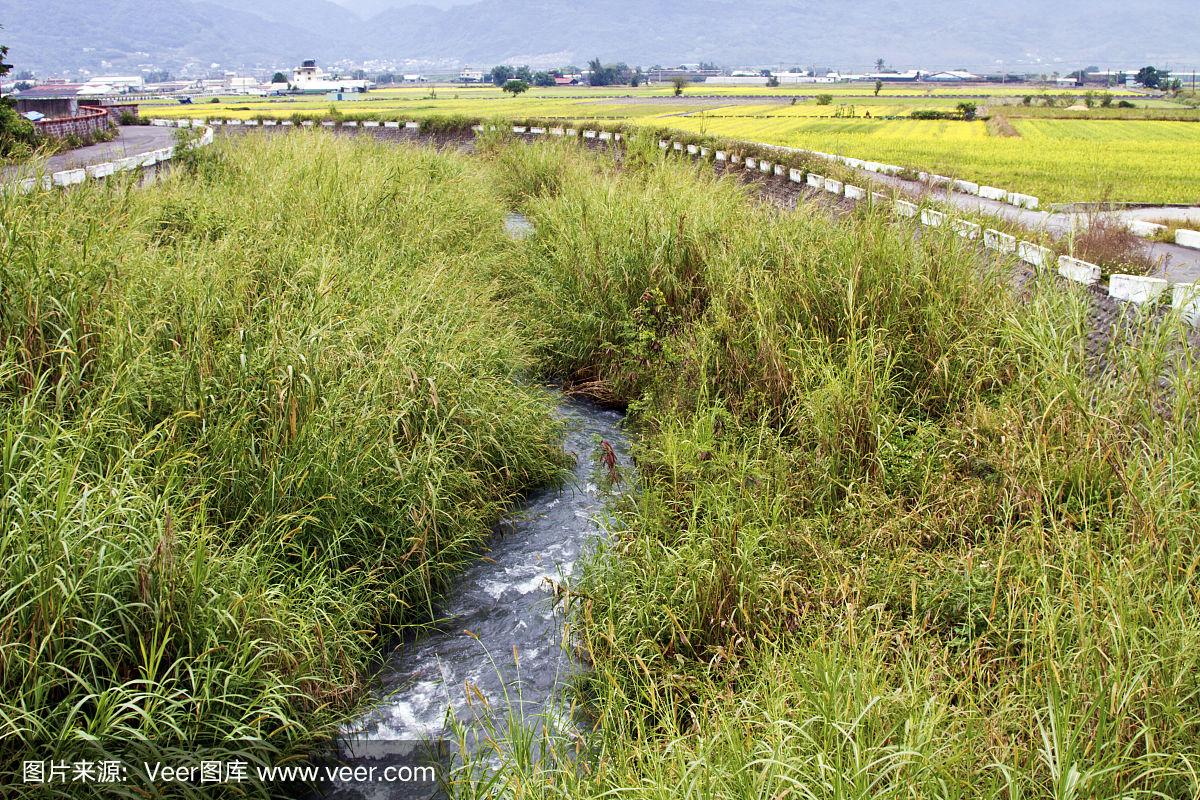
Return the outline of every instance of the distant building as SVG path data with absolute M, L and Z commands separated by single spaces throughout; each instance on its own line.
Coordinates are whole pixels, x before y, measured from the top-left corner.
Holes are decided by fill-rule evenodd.
M 556 86 L 574 86 L 579 84 L 579 76 L 557 76 L 553 78 Z
M 141 91 L 144 87 L 144 79 L 140 76 L 96 76 L 88 80 L 85 85 L 92 86 L 102 86 L 109 87 L 118 92 L 134 92 Z
M 979 76 L 969 72 L 961 70 L 944 71 L 936 72 L 925 75 L 922 79 L 926 81 L 937 82 L 971 82 L 981 80 Z
M 289 83 L 292 90 L 301 93 L 355 92 L 366 92 L 372 84 L 367 80 L 330 77 L 317 65 L 315 60 L 305 60 L 300 67 L 294 69 Z
M 427 82 L 427 78 L 423 75 L 419 74 L 406 74 L 402 76 L 404 83 L 422 83 Z
M 868 74 L 859 77 L 861 80 L 873 82 L 877 80 L 886 83 L 906 83 L 915 82 L 922 79 L 922 71 L 913 69 L 902 72 L 883 72 Z
M 686 65 L 674 68 L 660 68 L 650 70 L 647 75 L 649 82 L 669 82 L 677 78 L 683 78 L 687 80 L 699 82 L 704 81 L 709 78 L 720 76 L 721 70 L 711 69 L 690 68 Z
M 459 75 L 459 81 L 466 83 L 474 83 L 483 82 L 485 79 L 485 73 L 483 70 L 473 69 L 462 69 Z
M 1078 79 L 1073 76 L 1056 77 L 1055 82 L 1056 86 L 1061 87 L 1075 87 L 1079 85 Z
M 18 93 L 12 96 L 18 113 L 36 112 L 47 118 L 73 117 L 78 113 L 80 102 L 79 91 L 84 84 L 57 84 L 55 85 L 42 85 Z

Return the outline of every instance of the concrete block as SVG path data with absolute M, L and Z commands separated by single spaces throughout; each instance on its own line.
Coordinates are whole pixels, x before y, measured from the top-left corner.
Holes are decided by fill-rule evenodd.
M 224 123 L 228 126 L 235 126 L 235 127 L 243 125 L 243 121 L 239 119 L 229 119 Z
M 314 121 L 310 120 L 305 120 L 301 122 L 301 127 L 314 127 Z M 376 126 L 380 125 L 376 122 Z
M 369 120 L 362 123 L 364 127 L 376 128 L 381 127 L 381 122 L 374 120 Z
M 971 221 L 962 219 L 955 219 L 952 223 L 952 227 L 958 235 L 969 240 L 975 240 L 979 239 L 982 230 L 980 225 Z
M 583 130 L 583 138 L 588 139 L 594 139 L 598 138 L 598 132 L 594 130 Z M 678 146 L 674 149 L 680 149 Z
M 727 155 L 725 151 L 717 150 L 715 153 L 715 161 L 727 161 Z
M 526 133 L 527 129 L 525 126 L 514 125 L 512 128 L 512 133 L 522 134 Z
M 1054 257 L 1053 251 L 1035 244 L 1021 240 L 1018 244 L 1018 256 L 1020 260 L 1039 268 L 1047 268 L 1053 263 Z
M 1176 230 L 1175 243 L 1180 246 L 1192 248 L 1200 248 L 1200 231 L 1196 231 L 1182 228 Z
M 745 160 L 744 165 L 746 170 L 755 171 L 757 170 L 757 159 L 748 156 Z
M 259 126 L 259 120 L 255 119 L 249 119 L 251 120 L 246 120 L 242 123 L 246 126 Z
M 984 185 L 980 185 L 977 194 L 986 199 L 1003 202 L 1007 202 L 1008 193 L 1003 189 Z
M 139 160 L 139 167 L 141 168 L 154 167 L 158 162 L 157 153 L 153 151 L 151 152 L 142 154 L 138 156 Z
M 53 173 L 52 178 L 54 186 L 61 187 L 66 187 L 83 183 L 86 179 L 87 175 L 85 170 L 81 168 L 79 169 L 66 170 Z
M 950 187 L 953 182 L 951 178 L 935 174 L 931 174 L 929 177 L 929 183 L 934 186 L 943 187 Z
M 861 200 L 866 198 L 866 190 L 860 187 L 848 184 L 844 185 L 844 195 L 847 199 L 854 200 Z
M 550 128 L 550 134 L 556 136 L 561 136 L 565 135 L 565 129 L 561 127 Z
M 566 128 L 565 135 L 569 137 L 574 137 L 578 135 L 578 130 L 574 128 Z
M 119 159 L 114 162 L 114 168 L 118 171 L 131 171 L 140 168 L 141 164 L 141 157 L 137 156 L 127 157 Z
M 804 174 L 802 170 L 795 168 L 790 168 L 788 175 L 790 181 L 796 183 L 804 183 Z
M 1017 240 L 1014 236 L 992 229 L 985 229 L 983 235 L 984 243 L 986 248 L 1006 253 L 1014 253 L 1017 249 Z
M 894 204 L 897 215 L 904 217 L 913 218 L 917 216 L 918 212 L 918 207 L 914 204 L 910 202 L 901 200 L 896 200 Z
M 818 188 L 824 188 L 825 180 L 824 176 L 811 172 L 807 174 L 806 182 L 809 187 Z
M 824 188 L 826 192 L 833 194 L 842 195 L 844 188 L 844 184 L 840 181 L 830 178 L 826 178 L 824 182 Z
M 730 163 L 735 164 L 740 164 L 742 161 L 742 156 L 737 153 L 733 153 L 730 157 Z
M 665 140 L 659 140 L 659 147 L 661 150 L 665 150 L 669 149 L 669 143 Z
M 536 135 L 542 135 L 546 134 L 546 129 L 543 127 L 530 127 L 530 133 Z
M 336 121 L 330 120 L 324 120 L 321 122 L 321 126 L 327 128 L 332 128 L 337 125 Z
M 294 122 L 291 120 L 284 120 L 280 122 L 280 126 L 285 127 L 290 127 L 294 126 Z
M 766 174 L 772 174 L 773 172 L 774 166 L 772 162 L 760 160 L 759 165 L 759 172 Z
M 603 141 L 608 141 L 613 139 L 613 132 L 609 131 L 599 131 L 598 138 Z
M 700 147 L 700 157 L 704 159 L 708 159 L 712 152 L 711 148 L 705 147 Z
M 1069 280 L 1087 285 L 1091 285 L 1100 282 L 1101 272 L 1100 266 L 1068 256 L 1064 255 L 1059 257 L 1057 271 L 1059 275 Z
M 404 124 L 404 128 L 410 130 L 420 130 L 420 122 L 416 121 L 406 121 Z
M 110 162 L 104 162 L 87 167 L 85 170 L 89 178 L 98 179 L 105 178 L 114 174 L 116 170 L 114 163 Z
M 1194 326 L 1200 326 L 1200 284 L 1196 283 L 1185 283 L 1172 285 L 1172 308 L 1179 310 L 1184 320 Z
M 788 168 L 783 164 L 775 164 L 773 174 L 777 177 L 782 177 L 787 175 Z
M 1149 238 L 1155 237 L 1161 232 L 1167 230 L 1167 226 L 1140 220 L 1127 220 L 1125 224 L 1129 231 L 1137 236 Z
M 688 154 L 694 156 L 699 153 L 699 149 L 697 145 L 692 144 L 688 144 L 686 148 Z
M 193 118 L 191 121 L 193 127 L 203 127 L 206 123 L 205 119 Z
M 953 188 L 957 191 L 974 195 L 978 195 L 981 188 L 979 184 L 974 182 L 957 179 L 953 182 Z
M 1010 192 L 1007 196 L 1007 202 L 1018 207 L 1032 210 L 1038 208 L 1040 200 L 1036 197 L 1018 193 Z
M 181 128 L 191 128 L 191 119 L 180 119 L 176 121 L 176 127 Z
M 682 152 L 684 148 L 683 143 L 676 141 L 672 141 L 672 149 L 677 152 Z M 586 137 L 586 131 L 585 134 Z
M 264 120 L 262 124 L 265 127 L 273 127 L 278 125 L 277 120 Z M 357 125 L 357 123 L 343 123 L 343 125 Z
M 384 128 L 399 129 L 401 126 L 401 121 L 384 121 Z
M 922 209 L 920 215 L 921 224 L 931 227 L 940 227 L 944 225 L 946 221 L 946 214 L 932 209 Z
M 214 119 L 210 120 L 209 124 L 215 126 L 222 126 L 225 124 L 225 120 L 221 119 Z
M 1167 290 L 1169 286 L 1168 281 L 1158 278 L 1120 274 L 1112 274 L 1109 281 L 1109 296 L 1137 304 L 1156 302 Z

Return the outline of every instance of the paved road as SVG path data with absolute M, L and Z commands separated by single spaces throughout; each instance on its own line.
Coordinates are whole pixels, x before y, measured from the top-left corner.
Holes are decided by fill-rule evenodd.
M 40 169 L 49 174 L 54 172 L 82 167 L 148 152 L 170 146 L 174 141 L 175 130 L 170 127 L 136 126 L 120 126 L 118 135 L 114 140 L 91 145 L 51 156 Z M 3 173 L 5 181 L 22 173 L 29 174 L 29 167 L 15 166 L 5 168 Z
M 962 210 L 1002 218 L 1034 231 L 1045 231 L 1056 238 L 1068 237 L 1072 231 L 1084 226 L 1086 215 L 1021 209 L 1008 204 L 938 188 L 932 189 L 918 182 L 874 173 L 862 173 L 872 180 L 915 196 L 924 194 Z M 1148 252 L 1160 264 L 1156 274 L 1174 283 L 1200 281 L 1200 251 L 1171 244 L 1147 242 Z M 1163 209 L 1143 209 L 1113 212 L 1121 217 L 1133 219 L 1146 216 L 1156 217 L 1167 216 Z M 1190 214 L 1200 217 L 1200 209 L 1193 209 Z M 1175 210 L 1186 216 L 1186 210 Z

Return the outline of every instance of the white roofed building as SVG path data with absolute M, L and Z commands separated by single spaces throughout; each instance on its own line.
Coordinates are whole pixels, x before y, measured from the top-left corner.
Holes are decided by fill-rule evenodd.
M 354 92 L 366 92 L 373 84 L 368 80 L 339 78 L 328 75 L 317 65 L 315 60 L 305 60 L 300 67 L 294 69 L 289 83 L 292 90 L 303 93 Z

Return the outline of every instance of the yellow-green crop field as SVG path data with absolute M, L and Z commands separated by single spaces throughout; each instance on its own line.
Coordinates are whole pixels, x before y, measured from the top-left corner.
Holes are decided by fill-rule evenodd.
M 1010 104 L 1019 96 L 1039 93 L 1027 87 L 885 87 L 878 98 L 867 86 L 804 87 L 805 92 L 835 95 L 826 106 L 807 99 L 771 101 L 765 94 L 787 94 L 798 87 L 690 87 L 683 97 L 672 97 L 670 87 L 571 87 L 535 90 L 514 98 L 493 87 L 415 87 L 375 91 L 362 100 L 334 103 L 324 98 L 224 98 L 218 103 L 144 106 L 143 113 L 150 116 L 247 118 L 337 114 L 350 118 L 411 119 L 446 116 L 560 119 L 566 121 L 619 122 L 813 149 L 935 172 L 1038 196 L 1045 203 L 1107 200 L 1154 203 L 1200 203 L 1200 170 L 1187 166 L 1200 163 L 1200 122 L 1121 118 L 1117 113 L 1150 114 L 1173 108 L 1186 117 L 1191 111 L 1155 98 L 1138 99 L 1139 109 L 1095 109 L 1095 114 L 1113 119 L 1057 118 L 1073 112 Z M 1008 107 L 1013 136 L 993 135 L 984 122 L 898 119 L 917 109 L 952 110 L 959 100 L 951 95 L 987 91 L 991 100 L 978 101 L 982 109 Z M 728 100 L 706 96 L 719 89 Z M 1056 96 L 1083 90 L 1045 91 Z

